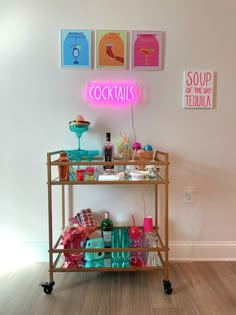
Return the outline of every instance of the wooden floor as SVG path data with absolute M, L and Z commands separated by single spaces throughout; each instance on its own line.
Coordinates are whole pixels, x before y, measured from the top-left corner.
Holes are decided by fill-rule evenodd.
M 164 293 L 162 284 L 163 276 L 162 272 L 134 272 L 112 273 L 54 273 L 54 279 L 56 283 L 51 295 L 46 295 L 38 284 L 42 281 L 48 281 L 47 264 L 43 263 L 38 263 L 16 272 L 0 276 L 1 283 L 0 288 L 0 315 L 29 315 L 33 314 L 52 315 L 149 315 L 190 315 L 194 314 L 205 315 L 236 315 L 236 262 L 213 262 L 207 263 L 200 262 L 198 263 L 177 263 L 171 264 L 170 280 L 172 284 L 173 292 L 170 296 Z

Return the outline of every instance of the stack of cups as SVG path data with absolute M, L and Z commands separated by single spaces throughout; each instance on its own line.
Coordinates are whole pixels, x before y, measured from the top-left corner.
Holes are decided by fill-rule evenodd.
M 129 236 L 128 229 L 122 229 L 121 232 L 121 247 L 124 248 L 129 248 L 130 246 L 130 240 Z M 122 267 L 129 267 L 130 265 L 130 252 L 123 252 L 121 253 L 122 257 Z
M 129 234 L 127 229 L 123 228 L 124 229 L 114 229 L 112 232 L 112 248 L 118 249 L 121 248 L 129 248 L 130 244 Z M 128 252 L 112 252 L 111 256 L 112 258 L 112 267 L 129 267 L 130 265 L 130 253 Z
M 119 229 L 114 229 L 113 231 L 112 229 L 111 243 L 111 247 L 115 249 L 118 248 L 116 249 L 120 248 L 120 242 Z M 112 267 L 119 267 L 120 265 L 120 252 L 113 252 L 111 253 L 112 261 Z
M 143 225 L 144 239 L 143 244 L 144 242 L 144 247 L 149 248 L 155 248 L 158 246 L 157 241 L 158 240 L 156 235 L 154 231 L 153 230 L 153 221 L 151 216 L 145 216 L 144 218 Z M 158 253 L 154 251 L 148 251 L 150 252 L 146 252 L 145 259 L 146 257 L 146 266 L 158 266 L 159 264 L 159 260 Z
M 143 243 L 142 236 L 137 226 L 133 225 L 129 230 L 130 242 L 130 247 L 133 248 L 139 248 L 143 247 Z M 130 257 L 130 265 L 133 266 L 139 267 L 144 265 L 143 252 L 132 252 L 131 250 Z

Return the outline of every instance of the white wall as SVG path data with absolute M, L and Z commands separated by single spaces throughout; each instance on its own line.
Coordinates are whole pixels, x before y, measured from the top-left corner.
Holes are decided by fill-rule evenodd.
M 76 138 L 68 129 L 68 122 L 78 114 L 84 115 L 91 123 L 90 131 L 82 138 L 82 146 L 86 149 L 101 149 L 107 130 L 111 131 L 114 139 L 122 131 L 133 137 L 130 108 L 115 112 L 111 109 L 94 109 L 84 102 L 82 94 L 85 83 L 93 79 L 106 79 L 133 78 L 143 86 L 148 100 L 134 109 L 134 121 L 137 140 L 143 144 L 150 143 L 155 147 L 170 153 L 170 239 L 174 258 L 211 259 L 236 259 L 236 239 L 235 235 L 236 209 L 235 193 L 236 189 L 236 174 L 235 170 L 236 150 L 234 143 L 235 125 L 235 80 L 236 66 L 235 51 L 236 5 L 234 0 L 198 0 L 178 0 L 82 1 L 68 0 L 50 1 L 14 0 L 0 2 L 0 95 L 1 117 L 0 132 L 1 148 L 0 163 L 1 173 L 0 208 L 1 214 L 0 231 L 22 242 L 36 245 L 47 243 L 47 197 L 46 174 L 46 152 L 61 149 L 75 149 L 77 144 Z M 60 66 L 60 32 L 62 28 L 89 29 L 160 30 L 164 32 L 164 71 L 62 70 Z M 110 188 L 105 192 L 103 187 L 97 187 L 96 192 L 91 189 L 74 190 L 75 211 L 85 206 L 99 213 L 105 210 L 113 211 L 114 222 L 128 222 L 133 211 L 141 224 L 143 203 L 140 195 L 144 194 L 147 207 L 151 214 L 152 203 L 151 194 L 147 187 L 133 187 L 128 195 L 125 188 Z M 183 71 L 189 69 L 216 71 L 216 97 L 215 108 L 211 110 L 182 110 Z M 190 185 L 196 187 L 196 204 L 188 205 L 183 204 L 183 188 Z M 60 221 L 59 212 L 54 217 L 56 223 Z M 61 205 L 56 199 L 54 205 Z

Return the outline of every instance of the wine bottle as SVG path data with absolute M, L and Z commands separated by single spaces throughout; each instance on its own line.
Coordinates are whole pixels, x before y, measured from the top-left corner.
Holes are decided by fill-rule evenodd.
M 112 142 L 111 141 L 111 136 L 110 132 L 107 132 L 106 135 L 106 141 L 104 145 L 104 161 L 107 162 L 111 162 L 114 158 L 114 146 Z M 114 165 L 107 165 L 103 167 L 105 171 L 110 171 L 114 169 Z
M 104 247 L 106 248 L 110 248 L 111 246 L 111 242 L 113 226 L 113 222 L 109 217 L 109 212 L 105 212 L 105 217 L 102 221 L 101 226 L 101 231 L 104 242 Z

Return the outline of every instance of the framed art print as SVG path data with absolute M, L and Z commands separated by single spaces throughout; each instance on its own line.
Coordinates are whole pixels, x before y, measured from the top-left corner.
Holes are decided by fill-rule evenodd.
M 213 99 L 214 93 L 214 71 L 210 70 L 187 70 L 184 72 L 183 99 L 183 108 L 198 109 L 212 109 L 214 104 L 214 97 Z
M 162 31 L 132 31 L 131 56 L 131 69 L 140 70 L 161 70 L 161 62 L 162 40 Z
M 96 68 L 125 69 L 127 68 L 127 31 L 119 30 L 114 31 L 110 30 L 96 30 Z
M 87 69 L 91 68 L 91 30 L 61 30 L 61 68 L 80 68 Z

